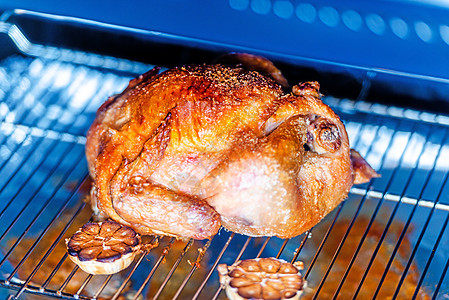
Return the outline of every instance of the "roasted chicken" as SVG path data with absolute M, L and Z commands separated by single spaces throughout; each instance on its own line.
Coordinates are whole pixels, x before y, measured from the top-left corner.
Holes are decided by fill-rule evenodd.
M 166 234 L 185 238 L 204 239 L 216 234 L 221 226 L 238 233 L 254 236 L 277 236 L 283 238 L 293 237 L 312 227 L 347 197 L 350 187 L 377 175 L 358 154 L 355 165 L 351 162 L 351 152 L 346 131 L 338 116 L 320 100 L 319 85 L 315 82 L 300 83 L 291 89 L 263 72 L 264 66 L 256 62 L 260 68 L 248 68 L 243 65 L 227 66 L 220 64 L 179 67 L 162 72 L 156 68 L 131 81 L 128 87 L 119 95 L 111 97 L 99 108 L 96 118 L 87 135 L 86 151 L 90 174 L 94 180 L 92 195 L 93 205 L 102 214 L 143 234 Z M 273 73 L 271 64 L 267 73 Z

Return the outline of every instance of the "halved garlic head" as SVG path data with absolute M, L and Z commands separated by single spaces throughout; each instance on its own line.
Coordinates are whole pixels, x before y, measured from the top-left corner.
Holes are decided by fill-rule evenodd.
M 66 241 L 69 258 L 83 270 L 88 273 L 96 275 L 103 274 L 114 274 L 124 269 L 130 265 L 141 248 L 141 238 L 132 228 L 119 224 L 113 221 L 106 221 L 98 223 L 87 223 L 68 239 Z
M 276 299 L 299 299 L 306 283 L 300 273 L 303 268 L 303 262 L 297 262 L 292 264 L 280 259 L 272 258 L 258 258 L 239 261 L 231 266 L 223 264 L 218 265 L 217 269 L 220 277 L 220 282 L 225 288 L 227 297 L 232 300 L 255 299 L 273 300 Z

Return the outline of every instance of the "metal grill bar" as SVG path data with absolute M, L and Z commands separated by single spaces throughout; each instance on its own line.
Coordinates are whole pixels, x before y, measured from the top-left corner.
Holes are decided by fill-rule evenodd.
M 42 285 L 40 289 L 41 293 L 42 292 L 47 289 L 47 287 L 48 285 L 55 275 L 67 258 L 68 257 L 68 253 L 65 253 L 58 263 L 49 275 L 48 277 Z
M 280 249 L 275 257 L 278 258 L 280 257 L 287 244 L 289 241 L 289 239 L 285 239 L 283 243 L 280 248 Z
M 32 127 L 18 124 L 4 123 L 0 125 L 0 129 L 8 129 L 12 131 L 29 132 L 26 137 L 30 140 L 33 138 L 44 138 L 47 140 L 56 140 L 60 142 L 72 142 L 76 143 L 80 145 L 85 145 L 86 136 L 82 135 L 76 135 L 68 133 L 65 133 L 53 130 L 47 129 L 41 129 L 36 127 Z M 6 159 L 3 163 L 6 164 L 10 161 Z M 14 150 L 20 150 L 20 146 L 19 148 Z M 4 146 L 2 143 L 0 146 Z M 28 156 L 27 154 L 23 156 Z
M 225 251 L 229 244 L 228 242 L 220 253 L 221 254 L 219 254 L 212 267 L 209 271 L 205 278 L 193 297 L 192 300 L 198 298 L 201 292 L 205 286 L 210 277 L 217 266 L 220 258 L 222 257 Z M 241 256 L 248 245 L 251 238 L 248 238 L 245 243 L 245 244 L 242 248 L 239 254 L 239 256 Z M 232 240 L 233 236 L 233 234 L 231 234 L 230 238 L 227 240 L 230 242 Z
M 402 230 L 398 240 L 394 249 L 387 264 L 378 286 L 374 294 L 375 298 L 378 294 L 393 260 L 395 258 L 396 254 L 409 226 L 418 206 L 419 205 L 414 205 L 412 211 L 409 216 Z M 421 198 L 428 184 L 432 174 L 435 170 L 437 160 L 436 159 L 433 161 L 432 172 L 427 173 L 424 183 L 424 188 L 422 189 L 418 198 Z M 405 193 L 406 189 L 409 185 L 411 181 L 412 175 L 416 172 L 419 159 L 418 157 L 417 162 L 416 167 L 412 170 L 412 174 L 409 177 L 402 193 L 401 198 Z M 442 149 L 441 145 L 439 145 L 439 149 L 437 157 L 439 157 Z M 419 157 L 421 157 L 425 150 L 425 146 L 422 147 L 421 153 Z M 402 202 L 397 202 L 397 207 Z M 393 219 L 393 213 L 391 217 Z
M 359 113 L 365 113 L 371 115 L 376 115 L 384 117 L 389 117 L 412 121 L 418 121 L 427 124 L 437 124 L 445 126 L 449 125 L 449 117 L 445 115 L 439 115 L 424 111 L 420 111 L 409 108 L 400 107 L 367 102 L 360 98 L 356 101 L 348 99 L 335 98 L 330 96 L 325 98 L 329 105 L 335 107 L 340 107 L 346 110 L 353 111 Z
M 354 300 L 360 291 L 362 285 L 365 280 L 377 254 L 383 241 L 384 240 L 389 229 L 393 221 L 399 207 L 400 202 L 398 201 L 394 207 L 393 211 L 375 248 L 372 256 L 364 273 L 360 282 L 354 295 Z M 404 187 L 402 192 L 401 197 L 403 196 L 409 184 L 413 174 L 410 174 L 407 178 L 407 181 Z M 399 165 L 401 164 L 404 158 L 405 153 L 411 139 L 411 138 L 407 141 L 407 145 L 402 153 L 401 157 L 399 161 Z M 390 187 L 392 180 L 395 176 L 392 175 L 390 180 L 384 193 L 385 194 Z M 416 172 L 416 166 L 418 162 L 417 160 L 416 163 L 415 168 L 412 169 L 412 173 Z M 421 148 L 420 155 L 421 156 L 425 148 Z M 395 175 L 399 169 L 397 168 L 393 172 Z
M 17 220 L 23 213 L 30 204 L 32 201 L 34 197 L 33 197 L 31 198 L 30 198 L 22 209 L 17 216 L 17 217 L 8 227 L 3 233 L 0 237 L 1 241 L 15 223 Z M 57 168 L 59 164 L 63 161 L 64 157 L 62 155 L 55 166 L 52 168 L 48 175 L 42 182 L 38 189 L 39 190 L 43 187 L 48 179 L 53 175 Z M 31 173 L 23 182 L 21 186 L 17 189 L 17 191 L 13 196 L 10 203 L 15 200 L 20 192 L 26 185 L 30 180 L 34 173 Z M 45 161 L 45 157 L 47 157 L 53 150 L 54 152 L 54 147 L 49 147 L 48 153 L 44 153 L 43 157 L 37 166 L 36 169 L 40 168 L 44 163 Z M 6 210 L 4 209 L 1 214 L 0 217 L 1 218 L 3 214 Z M 10 177 L 10 178 L 7 183 L 10 183 L 10 179 L 14 177 Z M 0 189 L 0 193 L 2 192 Z M 13 174 L 16 175 L 17 173 Z M 57 144 L 52 144 L 55 145 Z M 68 144 L 67 147 L 69 146 Z M 1 267 L 1 262 L 0 265 Z
M 135 265 L 131 271 L 113 296 L 112 299 L 113 300 L 117 299 L 119 297 L 123 290 L 130 280 L 132 275 L 134 274 L 136 270 L 143 260 L 144 257 L 148 254 L 149 250 L 145 249 L 144 251 Z M 156 235 L 151 241 L 150 244 L 157 243 L 159 243 L 158 238 Z
M 81 293 L 84 289 L 88 283 L 89 283 L 93 276 L 92 274 L 89 274 L 87 278 L 85 280 L 81 285 L 77 292 L 74 295 L 75 298 L 79 298 L 79 297 Z
M 14 200 L 22 189 L 28 182 L 34 173 L 30 173 L 26 180 L 22 184 L 21 188 L 17 189 L 17 192 L 2 211 L 0 214 L 0 219 L 6 210 Z M 2 193 L 4 189 L 19 172 L 25 164 L 24 163 L 21 167 L 17 168 L 9 178 L 1 189 L 0 188 L 0 193 Z M 40 163 L 36 166 L 36 169 L 40 168 L 45 161 L 45 158 L 49 155 L 50 151 L 54 150 L 52 146 L 50 146 L 47 153 L 43 154 L 41 157 Z M 39 148 L 39 147 L 45 139 L 42 137 L 36 145 L 26 157 L 31 157 Z M 12 156 L 17 150 L 25 141 L 26 139 L 24 138 L 21 143 L 18 144 L 7 160 L 8 162 Z M 23 114 L 21 118 L 16 122 L 21 123 L 32 113 L 29 110 L 28 114 Z M 15 223 L 14 221 L 0 237 L 0 240 L 4 238 L 5 234 L 8 233 L 11 228 Z M 18 216 L 19 217 L 28 206 L 31 203 L 32 197 L 26 204 Z M 50 127 L 56 123 L 56 118 L 50 123 Z M 40 190 L 47 180 L 44 180 L 38 190 Z M 36 94 L 34 90 L 30 90 L 30 95 Z M 42 85 L 39 80 L 35 87 Z M 51 73 L 52 77 L 56 76 L 57 72 Z M 26 135 L 30 134 L 31 128 L 26 132 Z M 14 110 L 15 110 L 19 104 L 17 101 Z M 75 94 L 76 88 L 71 92 Z M 56 141 L 54 141 L 52 145 L 56 145 Z M 47 178 L 48 179 L 52 173 L 52 171 Z M 87 106 L 80 112 L 82 113 Z M 43 95 L 49 95 L 47 93 Z M 50 97 L 44 97 L 48 99 Z M 62 65 L 59 64 L 58 67 Z M 55 168 L 58 166 L 56 164 Z M 4 262 L 1 262 L 0 264 L 0 265 Z M 18 219 L 17 217 L 15 221 Z
M 42 215 L 46 208 L 50 205 L 51 201 L 59 188 L 63 185 L 61 181 L 58 186 L 53 193 L 51 197 L 47 199 L 47 200 L 40 210 L 38 212 L 31 222 L 24 231 L 19 237 L 10 249 L 5 256 L 0 262 L 1 267 L 8 257 L 17 246 L 30 229 L 36 222 L 41 215 L 42 217 Z M 78 161 L 82 159 L 81 155 L 75 162 L 76 162 L 69 171 L 66 175 L 70 174 L 76 166 Z M 58 165 L 62 162 L 63 158 L 61 157 L 54 169 L 52 169 L 47 179 L 53 174 L 57 166 Z M 23 211 L 21 211 L 17 217 L 13 220 L 12 226 L 16 222 L 21 215 Z M 42 185 L 38 188 L 40 189 L 46 181 L 43 181 Z M 14 275 L 17 269 L 17 267 L 13 273 Z M 8 230 L 12 227 L 11 226 L 6 229 Z M 36 194 L 32 197 L 34 198 L 34 196 L 38 194 Z M 25 256 L 27 257 L 29 254 Z M 9 279 L 7 279 L 8 283 Z
M 293 263 L 297 261 L 298 257 L 302 250 L 305 245 L 306 242 L 308 238 L 312 232 L 312 228 L 304 233 L 304 237 L 301 242 L 298 248 L 297 247 L 294 253 L 293 260 L 292 258 L 291 263 Z M 339 207 L 336 209 L 339 211 L 341 206 L 340 204 Z M 335 214 L 338 215 L 338 214 L 339 213 Z
M 27 93 L 23 95 L 24 98 L 31 97 L 35 97 L 38 99 L 45 99 L 43 96 L 47 95 L 50 92 L 44 93 L 44 89 L 41 88 L 42 86 L 46 86 L 45 80 L 50 81 L 52 78 L 54 82 L 54 77 L 57 73 L 55 69 L 50 73 L 45 70 L 46 76 L 38 78 L 38 81 L 34 83 L 33 87 Z M 10 111 L 15 112 L 22 108 L 18 106 L 22 103 L 16 100 L 18 99 L 11 99 L 11 101 L 14 105 L 11 107 Z M 20 119 L 17 119 L 15 123 L 22 123 L 27 116 L 31 114 L 31 111 L 28 111 L 28 113 L 22 115 Z M 5 114 L 1 121 L 4 122 L 8 122 L 13 123 L 9 115 Z M 21 78 L 20 76 L 24 74 L 28 69 L 23 69 L 23 70 L 17 79 L 20 80 Z M 4 103 L 9 103 L 8 98 L 6 98 Z M 13 92 L 12 94 L 13 88 L 11 90 L 10 96 L 14 96 Z M 52 77 L 48 77 L 48 74 L 52 75 Z M 37 89 L 41 87 L 40 91 Z M 44 94 L 38 94 L 42 92 Z M 61 66 L 60 64 L 57 65 Z M 31 63 L 30 66 L 31 68 Z
M 85 206 L 85 202 L 82 202 L 78 209 L 72 217 L 67 223 L 62 231 L 50 247 L 36 266 L 23 284 L 21 288 L 15 296 L 16 299 L 19 298 L 37 272 L 61 239 L 64 235 L 69 227 L 73 222 L 78 215 Z M 37 239 L 35 244 L 33 244 L 32 249 L 34 249 L 37 244 L 42 238 L 44 233 Z M 52 223 L 59 217 L 59 213 L 52 221 Z M 12 277 L 12 273 L 7 280 L 10 281 Z M 25 255 L 24 257 L 21 262 L 25 260 Z M 45 231 L 47 232 L 49 225 Z M 66 208 L 64 207 L 61 212 Z M 66 206 L 68 203 L 66 201 Z
M 212 238 L 208 240 L 204 246 L 197 251 L 199 251 L 197 260 L 192 265 L 192 267 L 190 271 L 183 281 L 173 297 L 173 300 L 178 298 L 182 291 L 193 274 L 198 267 L 199 264 L 204 255 L 205 252 L 209 247 L 214 237 L 212 237 Z M 230 242 L 234 236 L 234 233 L 232 233 L 227 242 L 223 248 L 223 253 L 229 245 Z M 222 254 L 221 252 L 219 256 L 221 258 Z M 219 258 L 217 258 L 218 262 Z
M 432 299 L 436 299 L 437 296 L 447 273 L 449 266 L 449 260 L 448 260 L 445 265 L 442 275 L 439 280 L 434 293 L 432 297 Z M 449 215 L 448 215 L 445 220 L 445 221 L 443 229 L 445 229 L 447 226 L 449 219 Z
M 29 97 L 34 97 L 38 96 L 38 99 L 42 99 L 41 103 L 44 106 L 50 105 L 51 97 L 51 90 L 55 88 L 54 85 L 55 79 L 61 66 L 61 64 L 57 64 L 57 68 L 53 68 L 55 69 L 50 73 L 52 76 L 46 80 L 50 81 L 54 81 L 52 85 L 48 86 L 48 90 L 44 91 L 41 87 L 43 86 L 47 86 L 45 79 L 46 77 L 34 85 L 35 88 L 39 87 L 42 91 L 42 95 L 39 95 L 37 91 L 33 89 L 30 90 L 28 94 L 25 95 L 26 98 L 29 94 Z M 20 102 L 16 101 L 13 111 L 17 112 L 21 110 L 25 110 L 25 112 L 20 115 L 20 118 L 11 120 L 11 124 L 12 123 L 20 124 L 25 122 L 29 118 L 33 118 L 32 109 L 27 111 L 23 108 L 19 106 Z M 52 125 L 56 124 L 56 120 L 53 120 Z M 30 132 L 25 133 L 28 135 Z
M 345 281 L 360 250 L 377 215 L 382 205 L 384 197 L 377 203 L 377 204 L 375 209 L 365 230 L 352 257 L 334 294 L 334 299 L 338 295 Z M 393 172 L 383 193 L 385 195 L 392 183 L 398 169 L 395 169 Z M 410 142 L 410 138 L 405 146 L 400 158 L 398 165 L 400 165 L 404 157 L 407 147 Z M 349 227 L 339 247 L 340 250 L 341 246 L 346 238 L 349 232 L 350 228 Z M 392 136 L 387 147 L 387 149 L 391 147 L 394 140 L 394 136 Z M 366 192 L 362 199 L 362 200 L 366 199 L 368 194 Z M 381 160 L 384 162 L 384 157 L 385 159 L 386 151 L 385 153 Z
M 59 288 L 56 292 L 57 295 L 62 295 L 63 290 L 64 290 L 70 281 L 77 271 L 78 271 L 79 267 L 76 265 L 71 272 L 67 278 Z
M 0 214 L 0 218 L 3 217 L 3 216 L 5 212 L 17 197 L 23 187 L 27 184 L 34 174 L 35 173 L 30 173 L 23 182 L 21 188 L 16 190 L 18 191 L 15 194 L 7 204 L 4 208 Z M 4 190 L 11 182 L 13 178 L 17 176 L 22 167 L 19 167 L 8 179 L 1 189 L 0 190 L 0 195 Z M 45 162 L 45 158 L 43 156 L 37 167 L 37 168 L 41 167 L 44 162 Z M 37 147 L 33 149 L 30 156 L 27 157 L 29 157 L 34 153 L 40 144 L 39 142 L 37 146 Z M 1 240 L 4 236 L 2 235 L 0 239 Z M 51 147 L 49 151 L 53 150 Z M 8 160 L 12 158 L 10 156 L 10 158 Z M 43 139 L 40 140 L 43 141 Z
M 163 282 L 160 287 L 156 293 L 153 297 L 153 300 L 157 299 L 160 295 L 162 292 L 168 281 L 171 277 L 181 261 L 193 243 L 195 241 L 192 239 L 190 239 L 178 257 L 178 258 L 173 266 L 165 278 Z
M 256 258 L 259 258 L 262 254 L 266 247 L 270 239 L 270 237 L 267 237 L 261 248 L 256 256 Z
M 326 233 L 321 241 L 321 242 L 309 266 L 304 275 L 304 279 L 307 279 L 319 255 L 333 228 L 334 227 L 344 205 L 345 205 L 345 201 L 337 207 L 337 210 L 333 219 L 333 220 L 327 230 Z M 293 260 L 296 261 L 296 260 L 297 259 Z
M 9 208 L 9 206 L 17 197 L 21 191 L 28 183 L 32 177 L 33 177 L 34 173 L 31 173 L 22 183 L 20 187 L 13 196 L 10 201 L 0 215 L 0 219 L 6 211 L 6 208 Z M 16 218 L 6 229 L 2 234 L 0 237 L 1 241 L 10 230 L 12 226 L 16 223 L 18 218 Z M 6 183 L 0 191 L 0 193 L 9 185 L 11 181 L 18 173 L 18 171 L 21 169 L 17 169 L 15 173 L 8 179 Z M 29 206 L 33 198 L 30 198 L 20 212 L 19 211 L 18 217 L 20 217 L 28 206 Z M 57 166 L 56 164 L 53 168 L 52 172 L 45 178 L 46 180 L 43 180 L 39 189 L 42 188 L 46 181 L 51 175 L 56 170 Z M 37 169 L 41 167 L 44 163 L 45 162 L 45 158 L 43 157 L 39 163 L 37 167 Z M 55 150 L 53 148 L 49 148 L 49 152 L 44 154 L 48 155 L 53 150 Z M 0 267 L 2 264 L 2 262 L 0 262 Z
M 106 279 L 100 287 L 93 297 L 95 299 L 97 299 L 99 296 L 103 291 L 107 285 L 110 281 L 113 275 L 113 274 L 109 275 L 108 275 Z M 142 256 L 143 258 L 143 255 Z
M 227 242 L 218 256 L 213 265 L 206 276 L 206 277 L 196 292 L 192 299 L 197 299 L 199 296 L 204 287 L 218 264 L 219 261 L 223 255 L 229 245 L 231 241 L 234 236 L 234 233 L 232 233 L 229 238 Z M 247 246 L 250 240 L 250 238 L 248 238 L 241 250 L 239 255 L 242 255 L 244 250 Z M 219 291 L 216 292 L 219 293 Z M 177 297 L 179 296 L 178 294 Z
M 136 293 L 134 297 L 134 300 L 136 300 L 138 297 L 142 292 L 147 283 L 148 283 L 156 270 L 160 264 L 164 259 L 169 252 L 175 241 L 175 237 L 171 238 L 168 244 L 164 249 L 161 254 L 158 260 L 151 271 L 150 272 L 144 282 Z
M 416 297 L 423 282 L 424 278 L 427 273 L 436 251 L 439 245 L 446 228 L 448 224 L 449 218 L 449 214 L 448 214 L 445 219 L 444 223 L 441 229 L 436 242 L 426 265 L 421 275 L 413 296 L 414 298 Z M 434 297 L 437 295 L 443 279 L 447 270 L 447 266 L 446 264 L 445 270 L 442 275 L 437 288 L 434 293 Z
M 437 205 L 440 201 L 443 190 L 445 185 L 448 181 L 449 176 L 449 172 L 447 172 L 443 181 L 444 183 L 439 191 L 438 195 L 434 204 L 431 208 L 431 210 L 426 220 L 411 254 L 404 271 L 397 286 L 394 296 L 395 297 L 397 296 L 401 287 L 410 268 L 419 246 L 427 229 L 427 228 L 434 213 Z M 445 137 L 443 140 L 443 144 L 447 144 L 444 141 L 448 142 L 448 130 L 446 129 Z M 441 155 L 442 151 L 442 147 L 440 147 L 438 153 L 437 158 Z M 419 290 L 419 286 L 423 283 L 418 283 L 416 290 L 417 291 Z M 436 159 L 434 164 L 432 170 L 434 170 L 437 159 Z M 424 274 L 427 272 L 423 272 L 423 276 L 422 274 L 420 278 L 424 278 Z M 428 268 L 427 264 L 425 270 L 427 270 Z M 422 192 L 421 190 L 420 196 L 422 196 Z M 434 293 L 437 294 L 437 291 Z M 445 226 L 442 227 L 445 228 Z
M 216 267 L 218 263 L 218 259 L 214 265 L 211 269 L 206 277 L 206 278 L 198 289 L 193 299 L 197 299 L 200 293 L 204 288 L 206 283 L 209 279 Z M 252 237 L 248 237 L 245 243 L 242 247 L 234 262 L 235 263 L 240 260 L 244 252 L 247 248 L 249 244 L 252 239 Z M 217 298 L 224 287 L 221 284 L 220 286 L 215 293 L 212 299 L 214 300 L 217 299 Z
M 448 223 L 449 219 L 449 214 L 447 214 L 443 225 L 441 229 L 436 242 L 424 269 L 420 277 L 419 281 L 417 285 L 414 294 L 415 298 L 423 282 L 424 278 L 427 273 L 434 256 L 439 245 Z M 421 241 L 428 224 L 428 222 L 433 214 L 435 210 L 433 207 L 426 221 L 424 229 L 423 228 L 417 243 L 413 250 L 412 255 L 407 264 L 407 268 L 403 276 L 405 275 L 410 267 L 411 262 L 416 252 L 417 246 Z M 440 198 L 443 190 L 444 184 L 439 192 L 437 200 L 438 202 Z M 446 184 L 448 181 L 449 173 L 446 173 L 444 181 Z M 434 293 L 434 295 L 438 295 L 438 288 Z M 441 278 L 444 279 L 445 270 Z M 399 290 L 400 285 L 398 285 L 397 290 Z M 401 279 L 402 281 L 402 276 Z
M 363 196 L 366 194 L 370 198 L 379 200 L 383 198 L 387 201 L 394 202 L 402 202 L 403 204 L 414 205 L 427 208 L 431 208 L 435 206 L 436 210 L 443 211 L 449 211 L 449 205 L 442 203 L 435 203 L 434 201 L 422 200 L 405 196 L 401 198 L 399 195 L 393 194 L 385 194 L 375 191 L 357 188 L 351 188 L 351 194 L 356 195 Z
M 76 92 L 76 90 L 80 88 L 81 80 L 75 81 L 72 84 L 74 89 L 67 91 L 67 95 L 59 95 L 54 93 L 53 90 L 57 89 L 58 74 L 64 74 L 68 66 L 60 63 L 53 63 L 45 72 L 50 71 L 51 77 L 47 79 L 45 73 L 44 73 L 42 85 L 43 86 L 35 85 L 42 90 L 42 96 L 39 97 L 39 102 L 43 107 L 47 107 L 47 114 L 49 109 L 54 102 L 62 98 L 61 104 L 64 106 L 68 106 L 70 100 Z M 44 128 L 51 128 L 56 124 L 58 119 L 54 119 L 46 126 L 40 122 L 41 115 L 33 110 L 26 110 L 26 107 L 21 108 L 20 106 L 15 109 L 16 114 L 22 110 L 24 111 L 20 119 L 15 119 L 10 123 L 22 124 Z M 36 96 L 36 91 L 30 91 L 30 95 Z M 72 66 L 69 70 L 74 70 Z M 47 82 L 51 82 L 51 84 L 47 84 Z M 46 91 L 43 87 L 47 87 Z M 77 72 L 82 74 L 84 72 Z M 63 98 L 67 97 L 67 99 Z
M 11 77 L 16 78 L 28 79 L 26 76 L 27 71 L 30 67 L 32 60 L 28 58 L 27 63 L 27 67 L 21 68 L 17 75 L 16 73 L 18 72 L 12 71 L 10 72 L 11 76 Z M 11 88 L 6 91 L 2 100 L 3 103 L 6 103 L 13 102 L 12 98 L 13 98 L 15 94 L 13 88 Z M 3 112 L 0 122 L 5 122 L 8 114 L 7 112 Z M 17 102 L 13 110 L 14 111 L 17 106 L 18 104 L 19 106 L 19 102 Z M 4 168 L 2 164 L 0 169 Z
M 316 299 L 323 285 L 326 280 L 335 261 L 340 252 L 343 245 L 353 225 L 358 216 L 363 205 L 365 201 L 366 197 L 363 197 L 359 203 L 359 204 L 355 213 L 346 231 L 332 259 L 321 281 L 313 298 L 314 299 Z

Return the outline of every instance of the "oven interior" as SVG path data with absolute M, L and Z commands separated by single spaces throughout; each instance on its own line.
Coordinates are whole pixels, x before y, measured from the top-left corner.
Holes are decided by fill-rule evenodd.
M 442 299 L 449 293 L 448 263 L 449 243 L 449 185 L 447 181 L 449 172 L 449 112 L 447 101 L 449 82 L 439 68 L 428 68 L 429 74 L 412 69 L 404 70 L 370 68 L 365 65 L 335 63 L 331 60 L 305 59 L 279 53 L 274 49 L 236 47 L 202 40 L 152 32 L 21 10 L 3 12 L 0 24 L 0 198 L 0 294 L 10 298 L 43 299 L 49 297 L 71 299 L 225 299 L 215 266 L 222 263 L 231 264 L 240 259 L 263 257 L 277 257 L 293 262 L 299 260 L 304 262 L 303 274 L 308 283 L 303 299 L 353 298 Z M 167 237 L 147 237 L 147 242 L 159 243 L 158 247 L 141 254 L 130 267 L 120 273 L 108 276 L 94 276 L 84 273 L 67 258 L 65 240 L 93 216 L 87 200 L 91 184 L 84 155 L 85 133 L 93 120 L 97 109 L 109 96 L 123 90 L 131 79 L 157 65 L 168 67 L 180 64 L 210 62 L 220 55 L 233 50 L 246 50 L 265 55 L 275 62 L 291 82 L 319 80 L 325 103 L 332 107 L 345 123 L 352 144 L 382 176 L 366 184 L 353 187 L 348 198 L 313 229 L 297 237 L 285 240 L 277 238 L 253 238 L 222 230 L 209 241 L 181 241 Z M 243 1 L 229 1 L 235 6 Z

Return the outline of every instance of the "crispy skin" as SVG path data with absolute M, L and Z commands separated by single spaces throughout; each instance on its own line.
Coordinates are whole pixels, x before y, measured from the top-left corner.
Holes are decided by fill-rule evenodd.
M 142 234 L 160 233 L 198 239 L 208 238 L 217 232 L 221 224 L 229 230 L 254 236 L 269 236 L 290 237 L 298 235 L 314 225 L 344 199 L 353 183 L 354 175 L 346 131 L 338 116 L 320 100 L 319 87 L 314 81 L 295 86 L 289 94 L 275 81 L 254 71 L 220 65 L 199 65 L 172 69 L 158 74 L 158 70 L 153 70 L 130 82 L 130 86 L 121 94 L 111 98 L 100 108 L 87 136 L 86 152 L 90 173 L 94 180 L 93 197 L 100 211 L 118 222 L 132 227 Z

